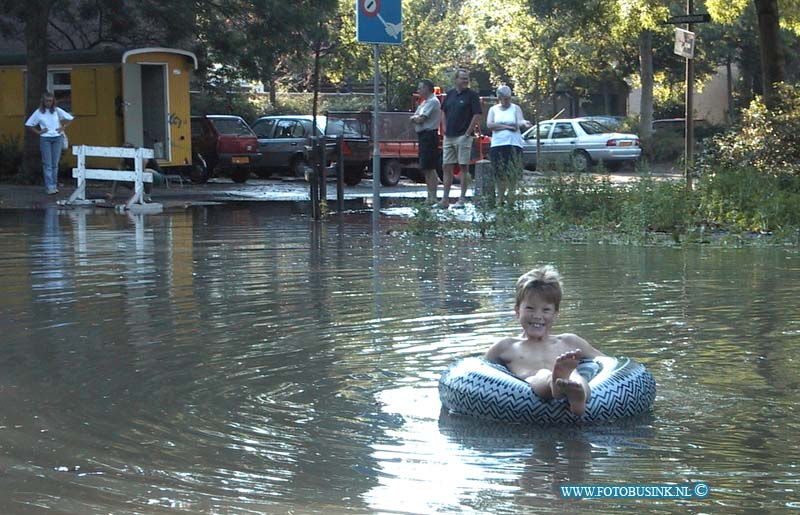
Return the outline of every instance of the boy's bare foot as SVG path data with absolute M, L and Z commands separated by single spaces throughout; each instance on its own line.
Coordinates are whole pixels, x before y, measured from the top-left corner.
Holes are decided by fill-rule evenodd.
M 559 378 L 554 382 L 567 398 L 572 412 L 576 415 L 581 416 L 585 412 L 586 402 L 586 393 L 582 384 L 576 381 L 567 379 Z
M 557 399 L 565 396 L 567 393 L 560 388 L 558 380 L 560 379 L 568 381 L 572 372 L 577 366 L 581 358 L 581 351 L 577 349 L 562 354 L 557 357 L 552 373 L 552 382 L 551 386 L 553 397 Z

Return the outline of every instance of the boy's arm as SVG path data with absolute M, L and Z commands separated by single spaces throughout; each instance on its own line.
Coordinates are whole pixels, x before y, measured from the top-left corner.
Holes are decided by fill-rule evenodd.
M 487 351 L 483 358 L 490 362 L 500 364 L 506 366 L 506 361 L 502 357 L 503 353 L 507 350 L 510 341 L 508 338 L 504 338 L 493 344 Z

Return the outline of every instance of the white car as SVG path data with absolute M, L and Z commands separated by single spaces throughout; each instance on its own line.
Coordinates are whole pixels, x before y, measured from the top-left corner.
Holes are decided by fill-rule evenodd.
M 620 169 L 624 164 L 638 160 L 642 154 L 638 135 L 614 132 L 596 121 L 585 118 L 545 120 L 523 133 L 523 163 L 526 168 L 537 169 L 537 130 L 539 135 L 541 166 L 571 166 L 578 171 L 585 171 L 594 165 L 602 162 L 604 166 L 610 170 Z

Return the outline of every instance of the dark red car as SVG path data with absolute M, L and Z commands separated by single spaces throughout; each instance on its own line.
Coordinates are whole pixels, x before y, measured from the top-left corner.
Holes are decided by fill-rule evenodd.
M 241 117 L 232 115 L 205 115 L 191 117 L 192 147 L 195 160 L 207 168 L 209 178 L 221 174 L 228 174 L 234 182 L 243 183 L 248 179 L 255 166 L 259 163 L 261 156 L 258 150 L 258 141 L 256 135 Z

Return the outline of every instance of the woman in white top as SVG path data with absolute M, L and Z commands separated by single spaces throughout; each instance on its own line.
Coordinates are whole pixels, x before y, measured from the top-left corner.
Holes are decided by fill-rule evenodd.
M 45 186 L 48 194 L 58 194 L 57 183 L 58 168 L 63 146 L 63 139 L 64 129 L 74 119 L 71 114 L 58 107 L 54 95 L 46 91 L 42 96 L 39 108 L 34 111 L 25 124 L 30 130 L 40 136 L 40 146 Z
M 521 175 L 522 167 L 522 131 L 532 126 L 529 121 L 524 119 L 521 108 L 511 102 L 511 89 L 507 86 L 502 86 L 495 90 L 499 103 L 490 108 L 487 117 L 487 128 L 492 131 L 490 154 L 493 171 L 493 187 L 489 188 L 490 202 L 494 202 L 494 192 L 496 189 L 497 205 L 503 205 L 510 183 Z

